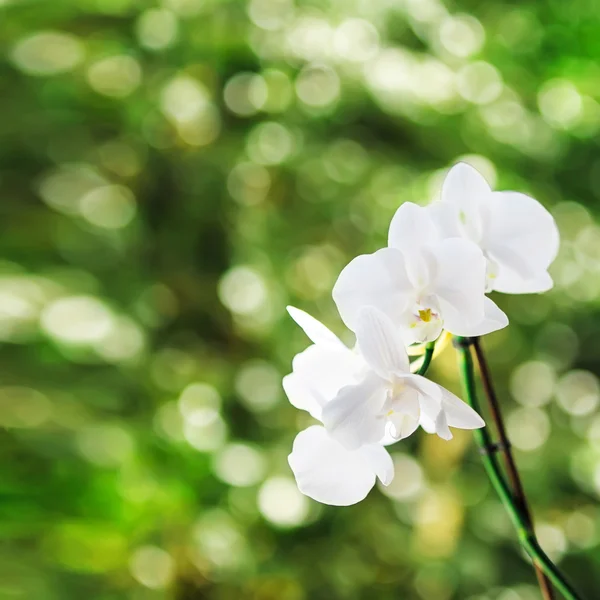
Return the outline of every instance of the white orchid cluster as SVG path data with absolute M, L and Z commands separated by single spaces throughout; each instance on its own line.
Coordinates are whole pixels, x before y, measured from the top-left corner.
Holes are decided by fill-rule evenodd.
M 301 492 L 322 503 L 341 506 L 354 504 L 366 497 L 378 478 L 386 486 L 392 481 L 395 469 L 386 447 L 412 434 L 419 427 L 446 440 L 452 439 L 450 428 L 475 429 L 485 425 L 481 418 L 472 408 L 447 390 L 420 375 L 412 374 L 406 348 L 412 344 L 435 341 L 444 330 L 456 336 L 480 336 L 507 326 L 508 318 L 486 294 L 494 290 L 507 293 L 541 293 L 554 285 L 547 269 L 558 252 L 559 236 L 553 217 L 539 202 L 519 192 L 495 192 L 474 168 L 461 162 L 450 170 L 442 186 L 441 201 L 422 207 L 409 203 L 402 204 L 389 224 L 388 247 L 353 259 L 342 271 L 333 289 L 333 297 L 343 321 L 356 336 L 356 347 L 349 349 L 324 325 L 302 311 L 289 306 L 290 315 L 314 343 L 293 358 L 293 372 L 285 377 L 282 384 L 292 405 L 308 412 L 321 423 L 298 433 L 288 460 Z

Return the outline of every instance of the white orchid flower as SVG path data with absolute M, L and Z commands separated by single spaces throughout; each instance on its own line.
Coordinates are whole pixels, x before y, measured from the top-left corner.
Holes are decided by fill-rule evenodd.
M 357 257 L 343 269 L 333 289 L 333 297 L 343 320 L 350 329 L 356 332 L 358 313 L 363 306 L 373 306 L 384 312 L 400 330 L 403 339 L 406 344 L 436 340 L 443 328 L 453 334 L 463 336 L 484 335 L 508 325 L 507 316 L 489 299 L 485 297 L 485 281 L 486 261 L 480 249 L 471 241 L 457 238 L 443 239 L 427 209 L 411 203 L 405 203 L 398 209 L 391 222 L 388 238 L 388 247 L 371 254 Z
M 487 282 L 486 291 L 494 290 L 507 293 L 536 293 L 548 291 L 554 284 L 547 270 L 557 255 L 559 244 L 559 233 L 553 217 L 538 201 L 524 194 L 511 191 L 493 192 L 484 177 L 473 167 L 464 163 L 459 163 L 450 169 L 443 183 L 441 201 L 431 204 L 428 208 L 442 236 L 446 238 L 460 237 L 470 240 L 480 247 L 487 261 L 486 276 Z
M 382 444 L 370 443 L 350 449 L 331 437 L 323 426 L 316 425 L 308 428 L 297 435 L 288 461 L 293 472 L 298 486 L 302 493 L 324 504 L 343 506 L 354 504 L 364 499 L 375 484 L 377 477 L 385 486 L 392 482 L 394 472 L 391 457 Z M 299 309 L 288 307 L 288 312 L 314 343 L 293 359 L 293 373 L 284 377 L 283 385 L 290 402 L 297 408 L 308 411 L 315 419 L 321 420 L 323 409 L 339 392 L 343 387 L 359 382 L 368 371 L 368 366 L 359 354 L 349 349 L 328 329 L 318 321 Z
M 326 426 L 312 426 L 298 434 L 288 460 L 301 492 L 322 503 L 334 505 L 351 505 L 365 498 L 378 477 L 385 486 L 392 481 L 394 473 L 391 458 L 384 446 L 407 437 L 420 425 L 427 431 L 448 439 L 452 437 L 448 426 L 469 429 L 483 426 L 483 421 L 471 408 L 449 392 L 423 377 L 411 374 L 406 351 L 389 318 L 375 308 L 362 308 L 358 318 L 356 351 L 349 349 L 323 325 L 302 311 L 289 307 L 289 313 L 315 343 L 294 358 L 292 373 L 284 378 L 284 389 L 293 405 L 308 412 Z
M 422 376 L 411 374 L 408 356 L 404 345 L 393 323 L 384 313 L 373 307 L 363 307 L 358 314 L 356 332 L 358 349 L 370 369 L 359 383 L 350 383 L 341 388 L 337 396 L 324 406 L 321 419 L 330 435 L 348 449 L 360 448 L 363 444 L 381 443 L 385 444 L 403 439 L 412 434 L 420 424 L 428 433 L 435 433 L 445 440 L 453 438 L 449 427 L 472 429 L 484 426 L 484 422 L 474 410 L 449 391 Z

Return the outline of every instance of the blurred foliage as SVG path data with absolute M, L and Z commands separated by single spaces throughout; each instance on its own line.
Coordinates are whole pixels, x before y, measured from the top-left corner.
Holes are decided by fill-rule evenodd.
M 10 599 L 190 599 L 317 600 L 321 599 L 528 600 L 539 598 L 532 569 L 521 556 L 510 525 L 487 482 L 467 432 L 447 443 L 421 432 L 394 448 L 397 478 L 385 493 L 375 489 L 361 505 L 340 509 L 319 506 L 298 494 L 285 460 L 296 432 L 310 421 L 286 402 L 279 381 L 307 340 L 286 315 L 285 304 L 299 305 L 343 333 L 329 293 L 338 272 L 351 257 L 383 246 L 390 217 L 402 201 L 426 202 L 437 195 L 445 169 L 460 158 L 477 166 L 497 188 L 528 192 L 554 211 L 564 240 L 553 271 L 557 287 L 546 296 L 496 297 L 511 319 L 511 327 L 485 340 L 543 545 L 590 599 L 600 596 L 600 394 L 597 374 L 600 363 L 600 229 L 596 223 L 600 193 L 600 9 L 590 0 L 556 1 L 318 0 L 163 0 L 162 5 L 133 0 L 1 0 L 0 207 L 3 227 L 0 290 L 2 473 L 0 480 L 0 597 Z M 431 377 L 457 391 L 455 358 L 450 348 L 434 362 Z

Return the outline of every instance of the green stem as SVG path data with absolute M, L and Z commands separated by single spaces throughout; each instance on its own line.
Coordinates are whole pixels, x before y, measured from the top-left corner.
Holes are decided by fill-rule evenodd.
M 567 600 L 584 600 L 575 591 L 541 548 L 527 519 L 518 505 L 505 480 L 502 471 L 494 453 L 494 446 L 486 427 L 474 430 L 474 436 L 481 452 L 485 469 L 494 488 L 500 497 L 517 531 L 520 543 L 533 560 Z M 456 338 L 460 361 L 460 368 L 465 395 L 468 402 L 473 409 L 480 414 L 480 409 L 477 397 L 473 363 L 469 341 L 464 338 Z
M 512 452 L 501 411 L 499 402 L 494 389 L 490 372 L 480 339 L 475 337 L 470 339 L 474 354 L 474 358 L 479 367 L 479 374 L 487 402 L 499 439 L 497 446 L 499 446 L 504 460 L 508 482 L 514 499 L 527 523 L 529 528 L 533 530 L 533 522 L 525 493 Z M 554 600 L 555 596 L 551 583 L 538 564 L 534 560 L 533 564 L 542 596 L 546 600 Z
M 416 372 L 416 374 L 424 376 L 428 369 L 433 357 L 435 346 L 435 342 L 429 342 L 426 346 L 424 354 L 422 358 L 422 362 L 420 366 Z

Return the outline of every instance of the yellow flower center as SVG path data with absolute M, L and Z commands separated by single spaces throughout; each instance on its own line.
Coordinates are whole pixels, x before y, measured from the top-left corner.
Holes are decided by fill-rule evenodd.
M 429 308 L 425 309 L 419 310 L 419 317 L 423 322 L 427 323 L 431 321 L 432 315 L 432 309 Z

